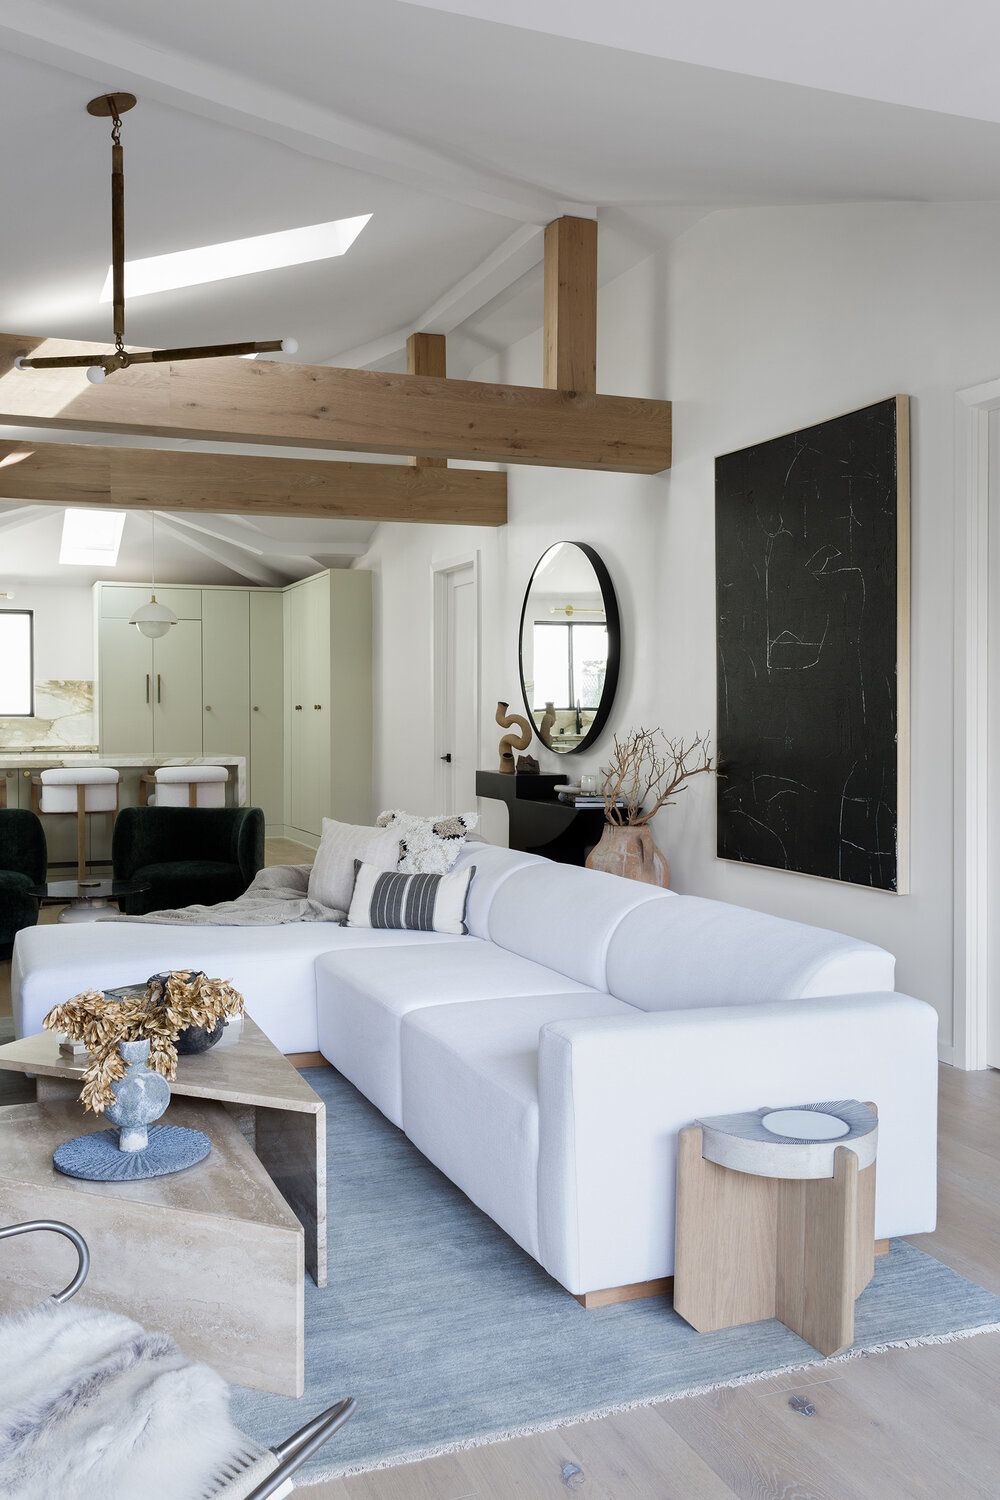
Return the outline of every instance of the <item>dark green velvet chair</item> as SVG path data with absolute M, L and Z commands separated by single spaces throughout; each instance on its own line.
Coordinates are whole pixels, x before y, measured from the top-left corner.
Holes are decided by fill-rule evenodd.
M 125 900 L 124 909 L 130 916 L 198 904 L 212 905 L 237 898 L 245 892 L 264 863 L 264 814 L 260 808 L 222 808 L 130 807 L 122 810 L 116 819 L 111 847 L 115 879 L 149 881 L 152 889 Z
M 31 887 L 45 882 L 47 859 L 46 841 L 40 819 L 30 810 L 0 808 L 0 958 L 9 957 L 15 934 L 22 928 L 36 925 L 40 902 L 28 893 Z

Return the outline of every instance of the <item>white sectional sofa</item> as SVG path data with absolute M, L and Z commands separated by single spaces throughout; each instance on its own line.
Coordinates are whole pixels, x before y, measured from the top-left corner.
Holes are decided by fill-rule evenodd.
M 477 1204 L 567 1289 L 577 1294 L 656 1279 L 672 1273 L 676 1132 L 700 1115 L 849 1097 L 876 1101 L 880 1114 L 876 1233 L 879 1238 L 930 1231 L 935 1223 L 936 1170 L 937 1016 L 929 1005 L 893 991 L 894 959 L 880 948 L 839 934 L 478 843 L 465 848 L 458 863 L 478 867 L 470 892 L 467 938 L 349 929 L 320 924 L 246 929 L 103 923 L 23 930 L 14 946 L 13 993 L 17 1034 L 35 1032 L 49 1006 L 85 986 L 111 987 L 168 967 L 196 966 L 230 979 L 243 991 L 253 1017 L 285 1052 L 320 1051 Z

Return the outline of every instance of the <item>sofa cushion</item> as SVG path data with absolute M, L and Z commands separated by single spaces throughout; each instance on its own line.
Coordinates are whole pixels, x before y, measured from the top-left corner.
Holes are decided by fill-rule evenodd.
M 485 939 L 490 938 L 489 919 L 493 902 L 502 885 L 517 871 L 533 866 L 548 866 L 549 862 L 537 855 L 477 841 L 465 843 L 453 866 L 454 872 L 475 864 L 476 875 L 470 889 L 466 912 L 466 922 L 471 935 Z
M 668 902 L 646 904 L 625 915 L 610 939 L 607 958 L 607 989 L 619 998 L 648 1011 L 750 1003 L 894 989 L 894 957 L 879 947 L 845 935 L 714 900 L 678 895 Z
M 667 903 L 678 899 L 669 892 L 615 875 L 544 861 L 540 866 L 516 872 L 496 892 L 489 915 L 489 936 L 498 944 L 597 989 L 606 990 L 606 958 L 609 940 L 625 915 L 649 903 Z
M 329 953 L 317 961 L 317 1002 L 319 1047 L 324 1056 L 395 1124 L 402 1124 L 400 1041 L 403 1018 L 424 1007 L 557 992 L 591 994 L 586 987 L 496 946 L 470 937 L 433 950 L 400 946 L 384 949 Z
M 540 1029 L 550 1021 L 636 1014 L 634 1009 L 605 994 L 579 992 L 503 998 L 425 1008 L 408 1014 L 402 1028 L 403 1128 L 419 1149 L 532 1256 L 539 1258 L 538 1158 L 539 1138 L 537 1059 Z
M 442 935 L 351 930 L 332 923 L 303 923 L 249 928 L 164 925 L 106 921 L 26 928 L 18 934 L 14 950 L 11 980 L 16 1035 L 23 1036 L 40 1031 L 43 1017 L 52 1006 L 89 987 L 108 988 L 144 980 L 153 973 L 176 968 L 196 968 L 231 981 L 246 999 L 248 1011 L 277 1047 L 284 1052 L 309 1052 L 318 1050 L 316 1019 L 316 957 L 329 951 L 405 943 L 412 949 L 424 944 L 464 944 L 470 940 Z
M 386 930 L 429 931 L 465 936 L 468 932 L 465 917 L 470 884 L 477 873 L 474 865 L 446 874 L 408 874 L 398 870 L 387 870 L 355 860 L 356 877 L 346 922 L 346 926 Z

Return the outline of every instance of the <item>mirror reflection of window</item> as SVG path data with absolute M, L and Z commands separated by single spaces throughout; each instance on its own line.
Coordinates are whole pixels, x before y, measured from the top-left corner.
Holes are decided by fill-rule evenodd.
M 599 705 L 605 681 L 608 653 L 608 631 L 604 623 L 534 621 L 533 634 L 534 680 L 532 686 L 533 707 L 536 713 L 543 711 L 549 701 L 558 710 L 570 710 L 578 705 L 583 709 L 596 709 Z

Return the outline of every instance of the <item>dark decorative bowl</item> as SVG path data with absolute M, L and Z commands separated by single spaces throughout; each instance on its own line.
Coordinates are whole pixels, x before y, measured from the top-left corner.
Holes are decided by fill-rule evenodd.
M 220 1040 L 225 1029 L 225 1020 L 221 1017 L 212 1029 L 196 1026 L 185 1028 L 178 1033 L 175 1042 L 178 1055 L 195 1055 L 206 1052 Z M 155 991 L 158 987 L 161 994 L 171 974 L 167 972 L 150 976 L 147 985 Z M 176 971 L 185 973 L 185 977 L 188 983 L 197 978 L 205 978 L 204 971 Z

